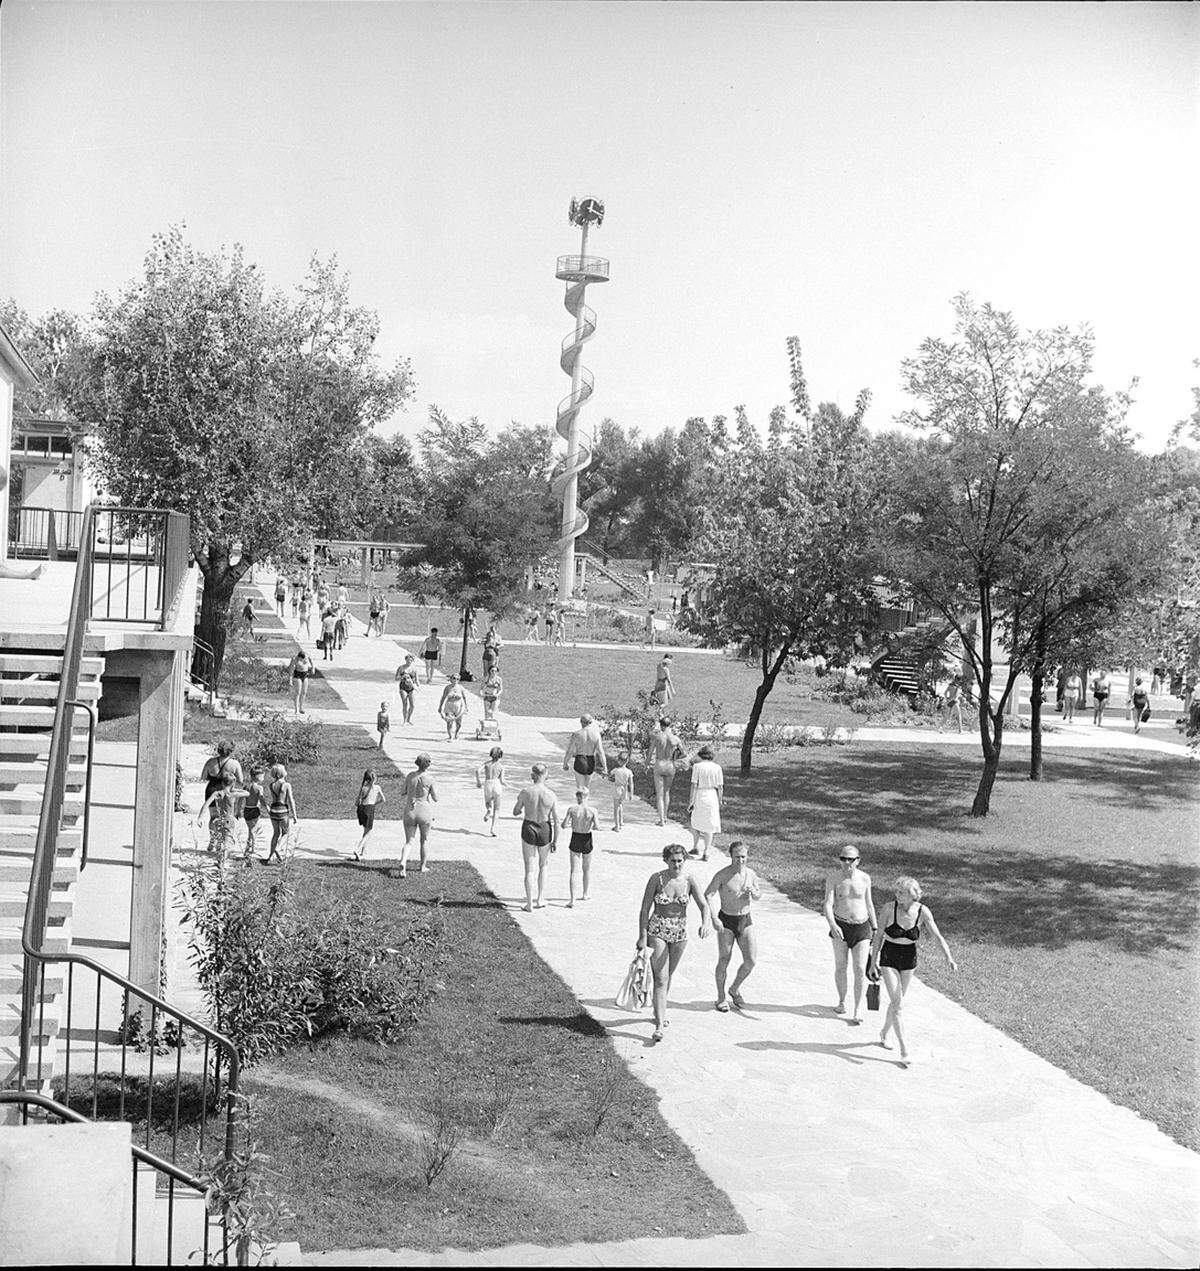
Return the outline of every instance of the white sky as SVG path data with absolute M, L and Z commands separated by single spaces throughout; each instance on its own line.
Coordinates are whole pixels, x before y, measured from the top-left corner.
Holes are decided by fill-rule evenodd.
M 0 290 L 34 313 L 58 306 L 81 310 L 137 273 L 152 233 L 180 220 L 200 248 L 240 241 L 276 286 L 298 281 L 312 252 L 339 254 L 357 300 L 381 313 L 383 353 L 412 357 L 419 395 L 399 426 L 415 430 L 434 401 L 455 416 L 548 424 L 569 384 L 557 366 L 558 343 L 569 328 L 554 258 L 579 249 L 565 212 L 571 195 L 603 197 L 608 215 L 588 249 L 611 259 L 613 281 L 588 292 L 600 324 L 585 357 L 598 391 L 584 418 L 594 425 L 604 414 L 648 432 L 746 404 L 757 423 L 788 396 L 785 337 L 800 336 L 812 397 L 849 403 L 862 385 L 876 394 L 870 421 L 882 426 L 903 406 L 898 367 L 926 335 L 950 333 L 950 297 L 961 289 L 1013 311 L 1023 326 L 1090 323 L 1097 337 L 1097 373 L 1110 388 L 1141 378 L 1131 422 L 1154 449 L 1189 408 L 1199 347 L 1200 4 L 991 4 L 319 3 L 124 3 L 6 0 L 0 18 Z

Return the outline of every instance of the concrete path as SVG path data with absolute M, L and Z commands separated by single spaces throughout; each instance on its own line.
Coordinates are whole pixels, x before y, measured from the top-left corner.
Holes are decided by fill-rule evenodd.
M 770 1265 L 1195 1266 L 1200 1259 L 1200 1157 L 917 981 L 905 1005 L 913 1063 L 907 1070 L 877 1044 L 878 1016 L 856 1028 L 834 1013 L 829 942 L 824 920 L 770 888 L 755 909 L 761 961 L 746 989 L 747 1011 L 720 1016 L 712 1010 L 715 940 L 691 940 L 673 985 L 667 1038 L 652 1047 L 650 1016 L 615 1010 L 611 1000 L 635 947 L 639 898 L 666 842 L 691 840 L 680 825 L 657 828 L 646 805 L 634 803 L 621 835 L 610 832 L 608 799 L 598 782 L 595 803 L 602 815 L 590 903 L 566 910 L 568 852 L 553 856 L 549 908 L 524 914 L 516 823 L 508 818 L 495 840 L 482 833 L 482 802 L 471 775 L 487 746 L 469 739 L 474 712 L 457 743 L 448 743 L 434 712 L 444 680 L 418 690 L 415 727 L 394 726 L 386 751 L 405 770 L 419 749 L 430 751 L 440 803 L 431 843 L 433 860 L 467 859 L 504 903 L 547 963 L 606 1028 L 633 1073 L 659 1094 L 663 1115 L 742 1214 L 750 1235 L 700 1240 L 648 1240 L 546 1249 L 526 1245 L 476 1253 L 403 1250 L 304 1252 L 310 1265 L 676 1265 Z M 398 659 L 395 642 L 356 636 L 325 673 L 368 732 Z M 562 803 L 574 789 L 555 751 L 532 721 L 503 715 L 504 751 L 514 786 L 535 759 L 547 761 Z M 303 850 L 318 855 L 349 853 L 359 833 L 351 822 L 310 822 L 303 827 Z M 394 798 L 372 841 L 372 857 L 396 857 L 400 836 Z M 347 722 L 346 712 L 329 712 L 330 722 Z M 926 942 L 921 957 L 938 956 Z

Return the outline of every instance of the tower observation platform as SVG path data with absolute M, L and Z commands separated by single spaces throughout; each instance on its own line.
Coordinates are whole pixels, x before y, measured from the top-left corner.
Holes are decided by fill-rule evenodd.
M 556 279 L 572 282 L 604 282 L 609 280 L 610 261 L 606 259 L 593 256 L 575 255 L 557 257 Z

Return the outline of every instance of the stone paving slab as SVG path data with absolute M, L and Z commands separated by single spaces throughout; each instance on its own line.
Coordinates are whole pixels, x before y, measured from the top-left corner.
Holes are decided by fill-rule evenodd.
M 609 831 L 607 797 L 593 800 L 602 815 L 590 903 L 566 910 L 566 847 L 553 858 L 549 908 L 529 914 L 521 911 L 521 861 L 515 822 L 507 818 L 496 840 L 482 833 L 480 797 L 471 775 L 487 746 L 471 741 L 447 742 L 434 713 L 442 678 L 417 696 L 417 723 L 409 731 L 394 727 L 386 749 L 405 768 L 418 748 L 430 751 L 440 800 L 431 841 L 432 859 L 467 859 L 512 913 L 538 952 L 606 1029 L 633 1073 L 659 1094 L 663 1115 L 742 1214 L 751 1234 L 698 1241 L 649 1240 L 549 1249 L 521 1245 L 483 1252 L 395 1250 L 305 1253 L 309 1263 L 395 1265 L 669 1265 L 685 1261 L 724 1265 L 1194 1266 L 1200 1258 L 1200 1157 L 916 980 L 905 1007 L 913 1064 L 906 1069 L 877 1044 L 878 1016 L 855 1028 L 833 1013 L 832 961 L 824 920 L 770 888 L 754 909 L 761 959 L 745 990 L 748 1010 L 721 1016 L 712 1010 L 715 940 L 691 939 L 673 985 L 667 1038 L 652 1046 L 650 1015 L 617 1011 L 610 1002 L 634 948 L 639 897 L 666 841 L 691 839 L 679 825 L 657 828 L 646 805 L 635 802 L 620 836 Z M 330 678 L 367 733 L 396 658 L 387 640 L 351 640 Z M 502 716 L 506 757 L 514 785 L 534 759 L 546 760 L 562 803 L 573 788 L 541 731 L 518 717 Z M 305 827 L 303 850 L 326 855 L 347 851 L 357 837 L 351 822 L 314 822 Z M 372 839 L 372 855 L 395 856 L 400 826 L 384 819 Z M 942 920 L 953 947 L 953 915 Z M 356 674 L 339 683 L 338 666 Z

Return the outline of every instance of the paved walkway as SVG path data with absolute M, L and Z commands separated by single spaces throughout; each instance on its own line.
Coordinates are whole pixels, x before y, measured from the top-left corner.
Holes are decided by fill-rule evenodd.
M 309 1265 L 675 1265 L 772 1265 L 1195 1266 L 1200 1259 L 1200 1159 L 1145 1121 L 1031 1053 L 958 1005 L 916 981 L 905 1006 L 914 1064 L 905 1070 L 877 1044 L 876 1017 L 857 1029 L 833 1013 L 830 945 L 824 920 L 771 888 L 755 908 L 761 961 L 747 987 L 748 1010 L 721 1016 L 712 1010 L 715 942 L 692 939 L 673 984 L 668 1038 L 652 1047 L 650 1016 L 617 1011 L 610 1002 L 634 948 L 638 901 L 666 841 L 691 841 L 681 826 L 655 827 L 650 808 L 635 802 L 621 835 L 609 832 L 607 799 L 594 800 L 605 820 L 593 869 L 593 901 L 566 910 L 567 852 L 554 856 L 548 909 L 524 914 L 516 823 L 508 819 L 495 840 L 481 832 L 482 805 L 472 774 L 487 746 L 469 739 L 474 714 L 458 743 L 447 743 L 435 710 L 443 679 L 418 691 L 415 727 L 394 726 L 386 751 L 405 770 L 419 749 L 431 752 L 439 800 L 431 857 L 469 860 L 503 902 L 547 963 L 606 1028 L 633 1073 L 660 1095 L 662 1114 L 743 1216 L 750 1234 L 693 1241 L 674 1239 L 563 1247 L 516 1246 L 480 1253 L 402 1250 L 304 1251 Z M 394 641 L 355 637 L 325 673 L 367 731 L 398 658 Z M 560 800 L 569 799 L 573 782 L 553 764 L 557 754 L 535 722 L 502 715 L 506 760 L 514 783 L 538 757 L 549 762 Z M 350 851 L 359 833 L 351 821 L 305 824 L 302 849 L 319 855 Z M 400 826 L 383 819 L 372 842 L 372 856 L 396 856 Z M 347 722 L 346 712 L 329 712 L 330 721 Z

